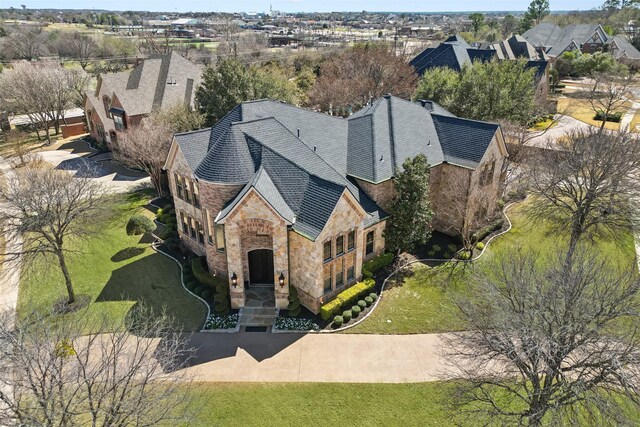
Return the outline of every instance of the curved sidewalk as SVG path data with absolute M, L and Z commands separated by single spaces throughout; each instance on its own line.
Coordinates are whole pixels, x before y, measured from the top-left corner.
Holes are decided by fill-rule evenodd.
M 319 334 L 281 334 L 259 333 L 223 334 L 195 333 L 190 343 L 198 349 L 197 358 L 189 369 L 199 381 L 230 382 L 339 382 L 372 383 L 409 383 L 444 380 L 447 369 L 446 356 L 440 353 L 444 347 L 446 334 L 391 335 Z

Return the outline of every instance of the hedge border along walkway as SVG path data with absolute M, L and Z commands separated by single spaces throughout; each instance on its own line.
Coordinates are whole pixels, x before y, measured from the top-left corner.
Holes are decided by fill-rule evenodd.
M 380 302 L 383 298 L 383 293 L 390 278 L 402 270 L 415 263 L 432 262 L 446 262 L 467 263 L 477 261 L 487 250 L 490 244 L 494 239 L 507 233 L 512 229 L 512 223 L 510 219 L 507 215 L 507 211 L 514 205 L 524 202 L 525 199 L 507 204 L 503 209 L 502 213 L 506 220 L 508 225 L 508 227 L 504 230 L 491 236 L 480 253 L 476 256 L 468 260 L 459 260 L 452 258 L 448 260 L 438 259 L 421 259 L 408 262 L 397 268 L 386 277 L 381 286 L 380 294 L 378 298 L 363 317 L 358 319 L 356 322 L 334 329 L 328 329 L 316 331 L 280 331 L 277 333 L 316 333 L 320 334 L 325 333 L 334 333 L 344 331 L 358 325 L 367 319 L 375 310 Z

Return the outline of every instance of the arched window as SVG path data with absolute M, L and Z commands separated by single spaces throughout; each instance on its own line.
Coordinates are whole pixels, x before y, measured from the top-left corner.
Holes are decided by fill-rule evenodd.
M 117 136 L 116 132 L 112 130 L 109 134 L 111 143 L 117 143 Z
M 106 115 L 109 119 L 110 118 L 112 117 L 110 111 L 109 111 L 111 108 L 111 99 L 106 95 L 104 95 L 103 98 L 103 102 L 105 110 Z

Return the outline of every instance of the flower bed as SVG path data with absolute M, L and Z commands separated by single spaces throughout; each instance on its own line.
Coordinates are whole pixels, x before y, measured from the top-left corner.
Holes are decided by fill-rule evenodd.
M 319 326 L 311 320 L 307 319 L 289 318 L 281 317 L 277 317 L 275 323 L 275 329 L 278 330 L 301 331 L 305 331 L 318 330 Z
M 207 319 L 205 323 L 204 330 L 223 329 L 232 329 L 236 327 L 238 322 L 239 316 L 238 312 L 237 314 L 233 314 L 225 316 L 218 316 L 214 314 L 210 314 Z

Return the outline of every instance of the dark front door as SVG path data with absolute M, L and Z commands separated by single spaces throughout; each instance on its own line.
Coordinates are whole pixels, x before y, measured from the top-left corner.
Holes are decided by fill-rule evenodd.
M 248 258 L 250 274 L 250 284 L 274 284 L 274 274 L 273 255 L 273 251 L 268 249 L 251 250 L 248 254 Z

